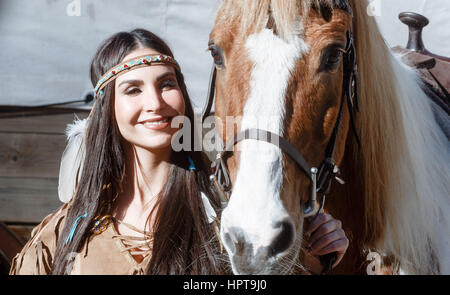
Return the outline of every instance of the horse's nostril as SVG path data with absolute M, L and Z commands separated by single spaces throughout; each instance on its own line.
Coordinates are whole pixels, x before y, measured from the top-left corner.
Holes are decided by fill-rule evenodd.
M 276 256 L 276 255 L 285 251 L 291 246 L 294 240 L 294 237 L 295 233 L 293 224 L 289 220 L 285 220 L 277 224 L 277 225 L 280 229 L 279 233 L 275 238 L 272 243 L 269 250 L 269 255 L 272 256 Z
M 224 233 L 222 237 L 223 237 L 223 243 L 229 247 L 231 252 L 233 253 L 235 252 L 233 242 L 229 233 Z
M 235 255 L 240 256 L 247 255 L 253 248 L 252 244 L 247 241 L 244 233 L 241 228 L 232 227 L 227 230 L 229 231 L 224 232 L 222 236 L 222 240 L 227 249 L 231 255 Z

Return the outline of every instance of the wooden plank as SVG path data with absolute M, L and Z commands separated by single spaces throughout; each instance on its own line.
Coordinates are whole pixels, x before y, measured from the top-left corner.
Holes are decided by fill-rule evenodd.
M 4 222 L 11 223 L 23 222 L 24 223 L 36 223 L 41 222 L 44 217 L 53 212 L 62 205 L 58 198 L 57 191 L 58 179 L 34 178 L 0 177 L 0 220 Z
M 87 118 L 89 114 L 89 111 L 84 111 L 80 110 L 75 112 L 60 114 L 50 114 L 38 116 L 19 117 L 13 118 L 0 118 L 0 132 L 30 133 L 46 133 L 65 134 L 66 125 L 72 123 L 76 115 L 81 119 Z
M 63 135 L 41 134 L 11 133 L 0 133 L 0 177 L 34 177 L 57 178 L 59 175 L 59 167 L 62 154 L 66 146 L 66 137 Z
M 39 225 L 38 224 L 30 225 L 18 225 L 14 224 L 14 225 L 7 224 L 8 228 L 18 237 L 25 243 L 31 238 L 31 233 L 35 226 Z
M 7 225 L 1 222 L 0 223 L 0 251 L 3 252 L 8 260 L 11 261 L 17 253 L 19 253 L 25 244 L 24 239 L 23 241 L 21 237 L 19 237 L 13 232 L 11 230 Z

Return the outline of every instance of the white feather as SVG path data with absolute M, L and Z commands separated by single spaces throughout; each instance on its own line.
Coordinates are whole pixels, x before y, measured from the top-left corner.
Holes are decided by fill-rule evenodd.
M 66 134 L 68 142 L 67 146 L 62 155 L 60 169 L 58 184 L 58 192 L 59 198 L 62 202 L 67 203 L 71 200 L 74 193 L 76 184 L 81 176 L 79 174 L 77 180 L 77 172 L 79 167 L 81 172 L 84 161 L 85 150 L 83 146 L 83 138 L 88 119 L 79 120 L 77 116 L 72 124 L 67 125 Z
M 212 223 L 216 218 L 216 213 L 211 204 L 209 200 L 203 192 L 201 192 L 201 195 L 203 203 L 208 220 L 209 223 Z

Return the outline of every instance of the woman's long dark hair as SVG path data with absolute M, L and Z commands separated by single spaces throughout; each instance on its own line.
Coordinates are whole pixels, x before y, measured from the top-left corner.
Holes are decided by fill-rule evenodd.
M 191 151 L 173 152 L 168 179 L 159 199 L 153 228 L 154 240 L 152 255 L 148 270 L 148 274 L 219 274 L 225 271 L 223 260 L 217 250 L 217 239 L 212 225 L 208 223 L 201 197 L 200 190 L 207 195 L 217 212 L 220 207 L 220 199 L 217 191 L 208 178 L 208 159 L 203 153 Z M 66 274 L 71 272 L 73 257 L 72 253 L 80 251 L 89 236 L 93 220 L 98 215 L 111 212 L 115 195 L 122 190 L 122 180 L 124 176 L 125 162 L 124 150 L 114 113 L 114 81 L 106 86 L 91 112 L 84 140 L 86 152 L 85 160 L 76 192 L 68 211 L 63 229 L 59 237 L 53 265 L 53 274 Z M 141 29 L 137 29 L 130 32 L 120 32 L 107 39 L 100 47 L 92 60 L 90 72 L 93 87 L 105 72 L 122 61 L 124 57 L 137 48 L 151 48 L 165 55 L 174 56 L 165 42 L 151 32 Z M 185 116 L 190 119 L 192 127 L 191 134 L 194 135 L 194 112 L 186 88 L 182 73 L 176 70 L 176 76 L 185 101 Z M 73 240 L 67 246 L 65 241 L 76 219 L 86 213 L 87 217 L 79 220 Z M 189 170 L 188 154 L 194 160 L 196 171 Z

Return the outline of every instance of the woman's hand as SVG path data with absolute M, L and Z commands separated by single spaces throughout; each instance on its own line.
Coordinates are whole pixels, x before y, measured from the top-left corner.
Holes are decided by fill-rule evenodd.
M 337 259 L 333 266 L 333 268 L 339 264 L 343 257 L 349 245 L 349 241 L 344 232 L 341 221 L 333 218 L 331 215 L 324 213 L 320 213 L 308 226 L 305 232 L 306 237 L 310 236 L 307 241 L 306 248 L 309 249 L 309 254 L 316 256 L 321 256 L 335 252 L 337 253 Z

